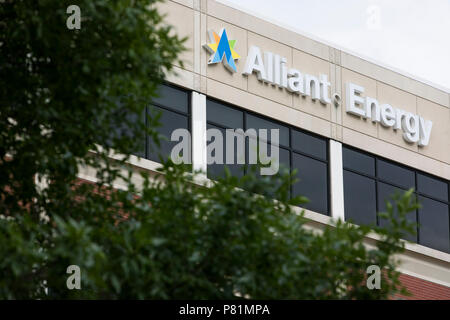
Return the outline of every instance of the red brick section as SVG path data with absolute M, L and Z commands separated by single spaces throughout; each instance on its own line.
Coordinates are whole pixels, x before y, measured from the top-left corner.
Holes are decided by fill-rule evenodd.
M 405 274 L 401 274 L 400 279 L 403 284 L 412 295 L 410 296 L 397 295 L 392 299 L 417 300 L 450 300 L 450 287 L 438 284 L 425 280 Z

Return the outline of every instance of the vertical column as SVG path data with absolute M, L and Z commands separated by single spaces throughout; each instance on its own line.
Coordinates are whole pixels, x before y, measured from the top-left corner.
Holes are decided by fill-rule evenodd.
M 201 170 L 206 176 L 207 169 L 207 165 L 206 124 L 206 96 L 202 94 L 196 92 L 192 92 L 191 99 L 191 125 L 192 131 L 191 135 L 192 139 L 192 160 L 193 170 L 196 171 Z
M 345 220 L 344 213 L 344 197 L 343 172 L 342 149 L 342 144 L 334 140 L 329 140 L 329 148 L 330 164 L 329 168 L 330 172 L 330 180 L 331 202 L 331 216 L 335 219 L 340 219 Z

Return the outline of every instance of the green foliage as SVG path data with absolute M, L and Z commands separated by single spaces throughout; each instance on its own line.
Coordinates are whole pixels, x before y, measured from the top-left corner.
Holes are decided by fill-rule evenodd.
M 38 211 L 47 206 L 46 198 L 67 202 L 71 182 L 76 176 L 79 164 L 99 167 L 97 158 L 86 157 L 89 150 L 94 150 L 108 164 L 107 154 L 112 146 L 118 152 L 127 155 L 138 149 L 145 134 L 156 137 L 155 130 L 147 130 L 141 116 L 164 77 L 164 71 L 170 70 L 183 48 L 181 40 L 175 36 L 169 36 L 171 28 L 162 24 L 162 17 L 156 9 L 155 0 L 99 0 L 95 1 L 85 0 L 74 1 L 48 0 L 28 1 L 4 0 L 0 6 L 0 157 L 0 189 L 2 200 L 0 207 L 3 212 L 15 212 L 23 209 L 23 203 L 37 208 L 29 208 Z M 79 5 L 81 12 L 81 29 L 69 30 L 66 26 L 67 15 L 66 8 L 72 4 Z M 45 195 L 38 194 L 34 180 L 42 176 L 53 182 Z M 50 211 L 58 210 L 62 215 L 71 204 L 56 202 Z M 119 174 L 106 167 L 107 176 L 98 176 L 103 180 L 113 181 Z M 148 119 L 151 128 L 155 127 L 157 119 L 153 117 Z
M 55 216 L 53 223 L 35 224 L 26 216 L 16 220 L 0 220 L 2 247 L 0 253 L 7 258 L 0 263 L 2 274 L 13 275 L 1 278 L 0 293 L 3 297 L 26 298 L 91 298 L 114 299 L 118 298 L 185 299 L 228 299 L 241 298 L 274 299 L 374 299 L 387 298 L 400 289 L 393 255 L 402 252 L 404 244 L 399 239 L 402 230 L 394 221 L 406 222 L 405 214 L 416 208 L 410 191 L 397 199 L 398 214 L 394 220 L 391 205 L 385 217 L 391 220 L 392 227 L 388 229 L 375 229 L 381 239 L 371 248 L 364 246 L 364 239 L 373 229 L 366 226 L 360 227 L 339 221 L 324 227 L 320 234 L 304 227 L 309 222 L 293 207 L 304 200 L 300 197 L 289 200 L 283 190 L 291 177 L 285 173 L 276 184 L 268 178 L 256 178 L 252 174 L 239 179 L 230 175 L 209 186 L 199 184 L 199 180 L 183 171 L 181 167 L 166 163 L 159 178 L 150 179 L 143 173 L 145 183 L 138 197 L 130 191 L 117 190 L 109 195 L 110 213 L 104 214 L 81 209 L 85 202 L 70 211 L 70 217 Z M 366 268 L 374 264 L 386 271 L 379 290 L 369 290 L 366 286 Z M 65 282 L 68 276 L 65 271 L 70 264 L 81 266 L 82 290 L 67 290 Z M 254 193 L 254 188 L 260 188 L 280 197 L 277 201 Z M 49 295 L 45 294 L 42 284 L 45 279 L 49 287 Z M 97 201 L 104 201 L 105 195 L 99 192 Z
M 404 244 L 398 239 L 409 228 L 404 215 L 417 207 L 410 192 L 396 199 L 397 216 L 394 220 L 392 206 L 388 206 L 387 218 L 392 222 L 389 229 L 359 227 L 339 221 L 322 227 L 322 233 L 313 232 L 295 206 L 306 200 L 301 197 L 289 200 L 288 191 L 292 176 L 286 173 L 276 177 L 256 177 L 251 174 L 240 179 L 230 176 L 209 185 L 202 185 L 200 177 L 188 173 L 181 167 L 166 162 L 156 178 L 141 172 L 143 185 L 135 185 L 132 175 L 133 168 L 127 164 L 128 156 L 137 149 L 140 136 L 147 134 L 156 139 L 157 117 L 148 118 L 149 130 L 137 119 L 155 93 L 155 89 L 182 49 L 182 40 L 168 34 L 171 28 L 161 25 L 161 17 L 151 1 L 63 1 L 57 0 L 19 1 L 5 0 L 0 6 L 0 215 L 0 298 L 16 299 L 82 298 L 86 299 L 149 298 L 155 299 L 184 298 L 375 299 L 388 297 L 399 289 L 394 254 L 402 252 Z M 366 268 L 370 265 L 377 265 L 386 272 L 379 291 L 366 288 Z M 64 11 L 70 3 L 80 5 L 82 18 L 81 30 L 68 30 L 65 25 L 68 14 Z M 67 290 L 68 265 L 78 265 L 81 269 L 81 290 Z M 98 183 L 80 183 L 77 179 L 80 166 L 88 166 L 97 172 Z M 376 232 L 381 239 L 368 248 L 362 243 L 369 232 Z M 112 149 L 124 155 L 121 159 L 110 159 Z M 126 188 L 117 190 L 111 184 L 119 179 Z M 126 134 L 116 128 L 129 128 Z

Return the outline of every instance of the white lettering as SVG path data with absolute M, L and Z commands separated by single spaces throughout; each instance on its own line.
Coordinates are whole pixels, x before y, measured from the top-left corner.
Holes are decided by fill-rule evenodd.
M 377 100 L 373 98 L 367 97 L 365 99 L 365 116 L 363 117 L 367 118 L 372 119 L 372 122 L 380 122 L 380 108 Z
M 422 117 L 419 118 L 420 122 L 420 135 L 419 146 L 424 146 L 428 145 L 431 133 L 432 125 L 433 125 L 432 121 L 423 119 Z
M 364 92 L 364 88 L 355 84 L 351 83 L 347 83 L 346 106 L 346 112 L 349 113 L 359 116 L 365 116 L 365 114 L 364 110 L 358 107 L 357 106 L 357 105 L 362 106 L 364 101 L 364 99 L 359 95 Z
M 406 113 L 405 117 L 404 117 L 402 122 L 403 136 L 406 141 L 412 143 L 418 142 L 420 137 L 419 128 L 419 118 L 418 116 L 411 113 Z
M 382 106 L 381 104 L 381 124 L 387 127 L 393 126 L 395 123 L 395 113 L 394 109 L 391 105 L 387 104 L 383 104 Z
M 263 61 L 261 55 L 260 49 L 258 47 L 252 46 L 247 57 L 246 63 L 245 65 L 243 74 L 246 75 L 250 75 L 255 71 L 259 80 L 266 80 L 266 74 Z
M 355 115 L 370 119 L 374 122 L 379 122 L 385 127 L 391 127 L 395 130 L 403 129 L 403 136 L 404 140 L 410 143 L 418 143 L 419 146 L 424 146 L 428 145 L 432 128 L 432 121 L 423 119 L 417 115 L 404 110 L 395 108 L 388 104 L 384 104 L 380 106 L 376 99 L 369 97 L 364 98 L 360 95 L 364 92 L 364 88 L 355 84 L 349 82 L 346 86 L 347 97 L 346 100 L 346 112 Z M 359 107 L 364 106 L 364 109 Z
M 266 81 L 270 83 L 273 83 L 273 54 L 270 52 L 265 52 L 264 55 L 264 61 L 266 68 Z
M 281 57 L 278 55 L 274 55 L 274 77 L 273 84 L 279 86 L 280 88 L 281 84 Z
M 299 94 L 299 93 L 303 94 L 304 93 L 303 86 L 303 78 L 301 72 L 296 69 L 290 69 L 288 73 L 289 78 L 288 79 L 287 91 L 293 92 Z
M 395 130 L 401 129 L 401 125 L 402 119 L 406 114 L 407 112 L 403 110 L 399 109 L 396 109 L 395 112 L 396 116 L 395 120 L 395 124 L 393 128 Z
M 287 60 L 285 59 L 287 58 L 282 58 L 281 61 L 281 87 L 286 88 L 287 88 L 288 77 L 288 73 L 286 65 Z
M 314 100 L 319 99 L 320 97 L 320 87 L 319 80 L 314 76 L 307 74 L 305 76 L 304 86 L 305 85 L 304 95 L 309 96 Z
M 323 104 L 327 104 L 331 103 L 331 99 L 329 98 L 328 91 L 330 90 L 328 90 L 331 84 L 332 83 L 328 82 L 328 79 L 326 74 L 320 74 L 320 83 L 321 95 L 320 100 Z
M 259 47 L 251 46 L 249 52 L 244 69 L 243 74 L 248 76 L 255 72 L 257 76 L 258 80 L 270 83 L 274 86 L 285 89 L 290 92 L 304 96 L 310 96 L 313 101 L 318 100 L 323 104 L 331 104 L 330 91 L 331 84 L 328 80 L 328 74 L 319 74 L 319 78 L 313 75 L 307 74 L 302 74 L 299 70 L 287 67 L 287 59 L 271 52 L 264 52 L 264 61 Z M 346 85 L 346 112 L 365 119 L 371 119 L 372 122 L 378 122 L 385 127 L 392 127 L 393 130 L 402 130 L 404 140 L 410 143 L 418 143 L 419 146 L 426 146 L 429 142 L 433 124 L 432 121 L 424 119 L 415 114 L 394 107 L 389 104 L 384 104 L 380 105 L 377 99 L 369 97 L 363 97 L 364 87 L 348 82 Z

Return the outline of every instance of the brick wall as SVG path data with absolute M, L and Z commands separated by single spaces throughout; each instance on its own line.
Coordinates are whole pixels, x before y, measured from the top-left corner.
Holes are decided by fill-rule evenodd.
M 395 295 L 394 299 L 417 300 L 450 300 L 450 287 L 438 284 L 405 274 L 400 275 L 400 279 L 404 285 L 412 295 L 412 296 Z

